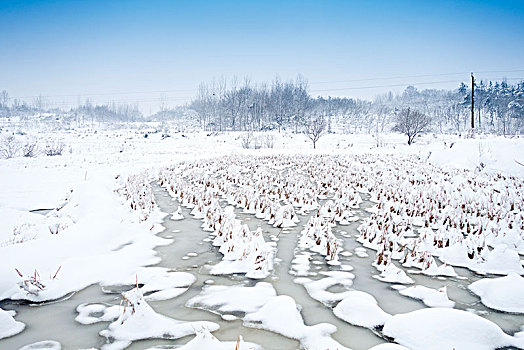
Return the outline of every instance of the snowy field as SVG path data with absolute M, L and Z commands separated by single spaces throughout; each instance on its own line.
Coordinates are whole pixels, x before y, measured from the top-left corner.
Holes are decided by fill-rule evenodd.
M 164 348 L 193 349 L 473 349 L 524 348 L 524 140 L 479 135 L 474 139 L 428 134 L 409 147 L 403 135 L 324 135 L 314 151 L 305 134 L 277 133 L 254 135 L 256 148 L 244 149 L 245 133 L 172 133 L 170 137 L 133 128 L 111 130 L 82 129 L 23 134 L 17 138 L 58 139 L 66 146 L 61 156 L 17 157 L 0 161 L 0 348 L 5 349 L 125 349 Z

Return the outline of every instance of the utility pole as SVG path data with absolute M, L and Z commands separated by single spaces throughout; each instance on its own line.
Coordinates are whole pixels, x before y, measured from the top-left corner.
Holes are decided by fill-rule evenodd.
M 331 133 L 331 127 L 332 117 L 331 96 L 329 96 L 328 99 L 328 129 L 328 133 Z
M 472 71 L 471 76 L 471 128 L 473 133 L 474 127 L 474 89 L 475 83 L 473 73 Z

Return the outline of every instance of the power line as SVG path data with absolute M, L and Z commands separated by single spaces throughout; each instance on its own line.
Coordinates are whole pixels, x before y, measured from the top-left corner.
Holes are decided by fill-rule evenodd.
M 408 78 L 429 77 L 443 76 L 460 75 L 465 74 L 463 73 L 447 73 L 443 74 L 436 74 L 432 75 L 428 74 L 422 75 L 418 75 L 396 76 L 387 77 L 373 78 L 369 78 L 357 79 L 347 80 L 331 81 L 315 82 L 311 82 L 311 84 L 322 84 L 337 83 L 356 82 L 367 81 L 388 80 L 401 79 Z
M 367 86 L 351 87 L 324 89 L 311 90 L 310 92 L 319 92 L 340 91 L 348 90 L 369 89 L 377 88 L 392 87 L 396 87 L 416 85 L 428 85 L 432 84 L 451 83 L 459 83 L 462 81 L 452 80 L 448 80 L 444 81 L 422 82 L 416 82 L 396 84 L 382 85 Z M 506 78 L 506 80 L 523 80 L 524 78 Z
M 378 88 L 391 87 L 407 86 L 414 85 L 426 85 L 430 84 L 451 83 L 455 83 L 458 81 L 456 80 L 449 80 L 445 81 L 424 82 L 414 83 L 405 83 L 399 84 L 381 85 L 367 86 L 353 87 L 335 88 L 331 89 L 311 90 L 311 92 L 316 92 L 337 91 L 349 90 L 366 89 Z
M 33 98 L 42 97 L 46 98 L 55 97 L 86 97 L 95 96 L 118 95 L 122 95 L 143 94 L 164 93 L 179 92 L 183 92 L 194 93 L 197 89 L 183 89 L 179 90 L 168 90 L 146 91 L 140 91 L 118 92 L 94 93 L 86 93 L 70 94 L 48 95 L 43 95 L 21 96 L 16 96 L 12 97 L 21 99 L 26 98 Z
M 45 98 L 62 98 L 66 97 L 85 98 L 100 96 L 129 95 L 137 94 L 173 93 L 171 92 L 184 93 L 195 93 L 196 89 L 175 89 L 171 90 L 134 91 L 124 92 L 123 91 L 115 92 L 76 94 L 48 95 L 19 96 L 11 98 L 19 99 L 36 98 L 40 97 Z M 320 89 L 310 90 L 310 92 L 322 92 L 352 90 L 396 87 L 414 85 L 424 85 L 450 83 L 460 83 L 460 81 L 454 80 L 446 80 L 442 81 L 422 82 L 415 82 L 392 84 L 364 86 L 348 87 L 325 89 Z M 419 75 L 395 76 L 390 77 L 372 78 L 348 80 L 332 81 L 316 82 L 312 84 L 340 83 L 345 82 L 373 81 L 380 80 L 386 80 L 416 77 L 429 77 L 444 76 L 461 75 L 465 74 L 463 71 L 458 73 L 427 74 Z M 165 101 L 186 101 L 193 96 L 180 97 L 160 97 L 144 99 L 111 99 L 106 102 L 118 102 L 135 103 Z M 517 70 L 510 70 L 504 71 L 500 70 L 482 71 L 475 72 L 476 74 L 497 73 L 524 72 L 524 68 Z M 67 105 L 72 104 L 64 101 L 52 103 L 48 101 L 50 104 L 59 105 Z M 505 80 L 523 80 L 523 78 L 505 78 Z
M 467 75 L 471 72 L 458 72 L 456 73 L 450 73 L 428 74 L 415 75 L 393 76 L 387 77 L 369 78 L 355 79 L 347 80 L 329 81 L 311 82 L 311 84 L 321 84 L 338 83 L 353 82 L 370 81 L 385 80 L 389 80 L 409 78 L 432 77 L 444 76 L 463 75 Z M 494 73 L 505 73 L 524 72 L 524 69 L 517 69 L 519 70 L 496 71 L 497 70 L 487 71 L 476 71 L 475 74 Z
M 119 103 L 133 104 L 136 103 L 155 102 L 159 102 L 166 101 L 164 102 L 183 101 L 188 101 L 189 98 L 168 98 L 164 99 L 160 98 L 151 98 L 149 99 L 126 99 L 112 100 L 94 101 L 92 105 L 108 104 L 113 102 L 118 104 Z M 71 102 L 63 101 L 56 101 L 48 100 L 44 102 L 49 105 L 58 106 L 63 106 L 76 105 L 78 102 L 69 101 Z

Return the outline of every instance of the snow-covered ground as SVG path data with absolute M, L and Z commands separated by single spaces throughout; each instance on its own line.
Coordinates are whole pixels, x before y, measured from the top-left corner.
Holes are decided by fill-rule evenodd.
M 228 346 L 278 348 L 264 343 L 263 331 L 287 338 L 306 349 L 367 348 L 389 340 L 414 349 L 453 347 L 459 349 L 508 346 L 523 347 L 522 285 L 524 244 L 524 174 L 523 139 L 480 136 L 474 139 L 427 135 L 408 147 L 404 135 L 382 135 L 383 148 L 369 135 L 324 135 L 314 149 L 304 134 L 274 134 L 274 148 L 242 149 L 241 133 L 174 133 L 168 137 L 131 128 L 112 130 L 57 130 L 51 132 L 25 131 L 37 139 L 58 138 L 66 147 L 62 156 L 0 159 L 0 301 L 0 348 L 46 341 L 49 349 L 58 345 L 51 339 L 25 339 L 26 328 L 39 328 L 31 320 L 31 308 L 13 303 L 17 300 L 54 307 L 47 302 L 70 298 L 72 294 L 93 284 L 118 297 L 111 305 L 87 299 L 72 310 L 80 324 L 104 324 L 90 346 L 109 348 L 144 347 L 144 339 L 157 338 L 190 348 L 224 349 Z M 175 258 L 189 268 L 162 265 L 161 247 L 186 244 L 174 233 L 165 234 L 166 219 L 181 230 L 190 222 L 206 238 L 197 245 L 184 247 L 189 253 Z M 167 310 L 154 307 L 184 299 L 189 315 L 194 308 L 205 310 L 186 318 L 168 316 Z M 299 304 L 309 297 L 327 316 L 317 319 Z M 342 332 L 365 332 L 367 343 L 349 342 Z M 382 294 L 383 287 L 405 307 L 391 307 Z M 282 262 L 283 243 L 295 245 L 292 258 Z M 216 260 L 199 261 L 197 247 L 204 247 Z M 174 204 L 168 211 L 158 203 L 160 193 Z M 8 310 L 19 310 L 27 325 L 17 320 L 18 315 Z M 162 186 L 162 192 L 155 192 L 156 183 Z M 81 347 L 73 342 L 62 346 Z

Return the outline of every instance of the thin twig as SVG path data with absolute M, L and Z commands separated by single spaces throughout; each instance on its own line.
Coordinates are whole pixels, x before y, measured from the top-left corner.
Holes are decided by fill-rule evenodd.
M 56 279 L 57 276 L 59 271 L 60 271 L 61 267 L 60 265 L 59 267 L 52 278 L 52 279 Z

